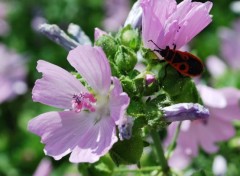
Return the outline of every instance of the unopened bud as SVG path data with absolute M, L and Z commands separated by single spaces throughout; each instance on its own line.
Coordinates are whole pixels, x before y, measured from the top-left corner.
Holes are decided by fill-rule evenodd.
M 130 49 L 126 47 L 122 46 L 120 46 L 118 52 L 116 53 L 115 62 L 119 69 L 120 70 L 124 73 L 128 72 L 133 70 L 137 62 L 137 57 L 135 53 Z
M 131 117 L 127 117 L 123 119 L 118 126 L 119 132 L 119 136 L 120 140 L 129 139 L 131 138 L 132 134 L 133 119 Z
M 129 25 L 124 28 L 118 33 L 118 37 L 122 45 L 123 44 L 125 46 L 130 48 L 136 51 L 140 45 L 140 39 L 138 31 L 135 29 L 134 29 Z
M 169 122 L 179 121 L 188 120 L 207 119 L 209 116 L 209 110 L 205 107 L 199 104 L 195 103 L 180 103 L 178 104 L 177 104 L 169 106 L 162 108 L 163 114 L 166 121 Z
M 104 51 L 108 59 L 113 59 L 118 49 L 118 45 L 114 38 L 112 36 L 108 35 L 102 35 L 95 41 L 95 45 L 98 46 L 102 47 L 102 48 Z

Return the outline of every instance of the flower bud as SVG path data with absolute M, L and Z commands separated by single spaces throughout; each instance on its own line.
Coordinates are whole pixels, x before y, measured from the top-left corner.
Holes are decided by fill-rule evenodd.
M 118 37 L 122 45 L 123 44 L 125 46 L 130 48 L 134 50 L 137 50 L 140 44 L 140 40 L 138 31 L 133 29 L 132 28 L 130 25 L 128 25 L 119 32 Z
M 141 95 L 143 91 L 144 79 L 142 78 L 141 77 L 132 79 L 128 77 L 122 77 L 121 82 L 124 90 L 130 97 L 134 97 L 139 96 Z
M 129 139 L 131 138 L 132 134 L 133 121 L 132 117 L 127 117 L 125 118 L 119 123 L 118 128 L 119 132 L 119 136 L 120 140 Z
M 203 106 L 199 104 L 195 103 L 180 103 L 178 104 L 177 104 L 169 106 L 162 108 L 163 114 L 164 117 L 167 122 L 181 121 L 186 120 L 192 120 L 203 119 L 207 119 L 209 116 L 209 110 Z
M 95 45 L 98 46 L 102 47 L 102 48 L 104 51 L 108 59 L 113 59 L 118 49 L 118 45 L 117 43 L 112 36 L 108 35 L 102 35 L 95 41 Z
M 154 75 L 150 74 L 146 74 L 145 77 L 146 85 L 150 85 L 152 83 L 156 81 L 156 79 Z
M 104 35 L 108 35 L 106 32 L 98 28 L 95 28 L 94 33 L 94 40 L 96 41 L 97 40 Z
M 156 79 L 154 75 L 152 74 L 146 74 L 145 77 L 145 87 L 144 94 L 145 96 L 149 96 L 153 94 L 154 92 L 158 91 L 158 84 Z
M 137 57 L 135 53 L 130 49 L 126 47 L 122 46 L 120 46 L 119 49 L 116 54 L 115 58 L 115 62 L 121 72 L 122 71 L 124 73 L 129 72 L 133 70 L 137 62 Z

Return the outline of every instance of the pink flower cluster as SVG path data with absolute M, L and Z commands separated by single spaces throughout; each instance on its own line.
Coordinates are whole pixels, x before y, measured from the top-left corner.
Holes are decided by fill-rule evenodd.
M 182 169 L 187 166 L 190 162 L 192 158 L 197 156 L 199 148 L 200 146 L 206 153 L 213 153 L 218 151 L 217 143 L 223 141 L 227 140 L 235 135 L 235 130 L 232 124 L 233 120 L 240 120 L 240 107 L 239 109 L 240 91 L 233 88 L 215 89 L 202 85 L 198 85 L 198 89 L 205 105 L 207 106 L 210 112 L 210 116 L 208 120 L 183 121 L 177 141 L 177 146 L 174 152 L 169 161 L 170 166 L 178 169 Z M 174 122 L 169 126 L 168 131 L 168 135 L 166 139 L 165 144 L 169 144 L 172 138 L 177 126 L 177 122 Z

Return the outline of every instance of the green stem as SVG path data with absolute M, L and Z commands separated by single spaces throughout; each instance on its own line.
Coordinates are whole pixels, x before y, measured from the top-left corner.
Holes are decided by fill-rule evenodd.
M 120 173 L 127 172 L 146 172 L 155 170 L 159 170 L 160 172 L 161 168 L 162 167 L 156 166 L 149 166 L 151 167 L 147 167 L 136 169 L 123 168 L 119 168 L 115 169 L 114 170 L 115 173 L 120 172 Z
M 168 160 L 172 152 L 175 148 L 177 144 L 177 139 L 179 135 L 180 130 L 182 122 L 180 122 L 177 127 L 173 137 L 173 139 L 169 146 L 167 152 L 166 157 Z
M 169 169 L 168 163 L 164 154 L 164 149 L 163 151 L 162 145 L 160 139 L 160 137 L 156 131 L 152 130 L 151 133 L 152 138 L 154 143 L 154 146 L 156 150 L 157 156 L 161 166 L 162 170 L 162 172 L 166 175 L 168 175 Z

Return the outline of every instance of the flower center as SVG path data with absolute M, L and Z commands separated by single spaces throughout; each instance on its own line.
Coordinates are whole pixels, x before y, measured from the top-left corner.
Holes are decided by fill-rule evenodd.
M 83 109 L 90 110 L 88 111 L 94 112 L 95 110 L 94 105 L 93 107 L 93 103 L 97 102 L 96 101 L 96 100 L 92 94 L 90 93 L 84 93 L 82 92 L 78 94 L 74 94 L 72 98 L 73 98 L 72 103 L 72 107 L 75 112 L 79 112 Z

